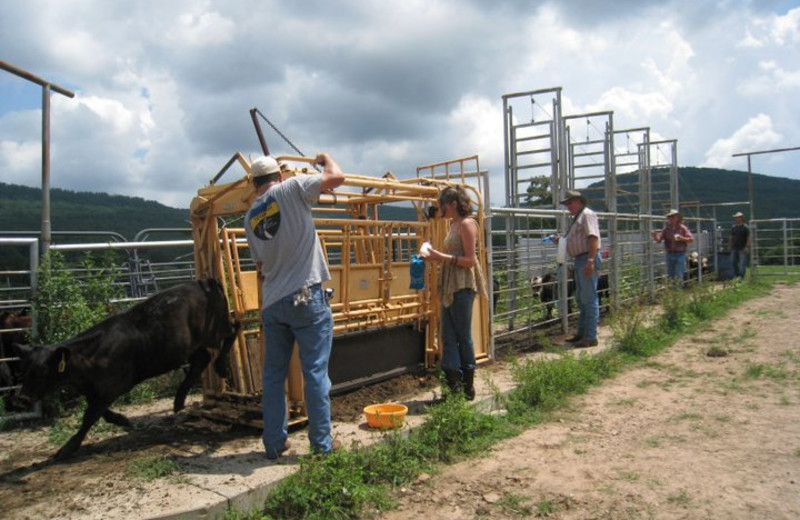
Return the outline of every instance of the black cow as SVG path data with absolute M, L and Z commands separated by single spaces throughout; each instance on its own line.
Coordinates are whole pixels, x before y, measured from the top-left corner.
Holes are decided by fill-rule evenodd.
M 557 280 L 557 275 L 551 271 L 541 276 L 535 277 L 532 281 L 532 288 L 533 292 L 545 306 L 546 319 L 551 319 L 555 304 L 559 299 Z M 598 294 L 600 306 L 602 306 L 603 299 L 609 297 L 609 283 L 608 274 L 604 273 L 599 275 L 598 280 Z M 570 268 L 567 282 L 568 312 L 571 312 L 572 306 L 572 301 L 575 291 L 574 272 Z
M 540 276 L 536 276 L 531 282 L 533 294 L 538 297 L 541 302 L 545 305 L 545 316 L 548 320 L 552 318 L 553 310 L 555 304 L 559 299 L 559 294 L 556 274 L 552 272 L 548 272 Z M 571 298 L 574 294 L 574 279 L 570 278 L 568 281 L 568 298 Z M 568 299 L 568 306 L 571 308 L 571 300 Z
M 186 283 L 161 292 L 117 315 L 108 318 L 70 340 L 58 344 L 40 347 L 21 346 L 23 378 L 20 397 L 27 401 L 38 400 L 61 384 L 73 386 L 86 397 L 87 405 L 80 428 L 55 454 L 56 461 L 68 458 L 79 448 L 88 431 L 101 416 L 108 422 L 127 427 L 132 426 L 126 417 L 109 409 L 114 401 L 144 380 L 178 369 L 188 363 L 189 369 L 175 396 L 173 409 L 176 413 L 183 408 L 188 391 L 198 380 L 212 358 L 211 350 L 218 351 L 214 369 L 222 377 L 226 376 L 228 355 L 240 323 L 230 320 L 227 301 L 220 283 L 212 279 Z

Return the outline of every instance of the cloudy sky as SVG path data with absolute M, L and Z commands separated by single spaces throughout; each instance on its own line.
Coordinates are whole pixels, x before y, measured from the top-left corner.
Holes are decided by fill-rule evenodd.
M 255 106 L 306 155 L 330 150 L 348 172 L 378 176 L 389 170 L 401 177 L 412 176 L 417 165 L 476 154 L 492 177 L 492 201 L 503 202 L 503 94 L 562 86 L 564 115 L 613 110 L 615 128 L 650 127 L 654 138 L 678 139 L 678 165 L 747 169 L 746 158 L 731 158 L 731 153 L 800 147 L 800 0 L 555 0 L 404 0 L 281 1 L 277 0 L 189 0 L 112 2 L 96 0 L 29 0 L 22 2 L 3 1 L 0 10 L 0 59 L 77 93 L 75 98 L 51 95 L 52 187 L 138 196 L 183 209 L 236 151 L 255 158 L 260 149 L 249 113 Z M 0 182 L 41 187 L 41 87 L 0 69 Z M 800 151 L 754 157 L 753 171 L 800 180 Z M 274 153 L 292 153 L 290 146 L 264 123 L 266 139 Z

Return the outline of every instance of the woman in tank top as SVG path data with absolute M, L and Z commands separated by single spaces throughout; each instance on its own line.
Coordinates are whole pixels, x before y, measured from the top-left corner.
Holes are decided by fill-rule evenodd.
M 471 202 L 463 187 L 448 187 L 441 191 L 438 199 L 439 215 L 443 218 L 450 219 L 450 229 L 444 241 L 443 251 L 432 249 L 426 259 L 441 264 L 437 289 L 441 304 L 442 368 L 451 393 L 463 392 L 468 400 L 475 399 L 474 376 L 476 365 L 471 329 L 473 304 L 476 293 L 486 296 L 483 275 L 477 258 L 476 249 L 478 241 L 479 226 L 472 214 Z

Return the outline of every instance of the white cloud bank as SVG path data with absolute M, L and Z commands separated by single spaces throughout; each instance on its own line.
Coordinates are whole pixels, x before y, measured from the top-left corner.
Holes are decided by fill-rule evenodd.
M 564 115 L 613 110 L 615 128 L 650 127 L 653 139 L 677 139 L 679 164 L 746 168 L 729 156 L 740 150 L 800 146 L 800 7 L 785 8 L 785 2 L 734 0 L 724 2 L 662 1 L 463 2 L 452 0 L 403 2 L 363 1 L 286 3 L 275 0 L 138 2 L 34 0 L 9 4 L 0 19 L 0 42 L 4 60 L 78 92 L 75 99 L 52 95 L 52 186 L 138 196 L 183 208 L 235 151 L 257 155 L 259 148 L 248 111 L 256 106 L 305 154 L 327 149 L 352 173 L 412 175 L 417 165 L 477 154 L 492 177 L 492 200 L 503 202 L 503 94 L 563 86 Z M 40 186 L 41 88 L 0 71 L 0 182 Z M 800 157 L 787 154 L 781 160 L 759 162 L 767 174 L 800 178 Z M 264 124 L 270 148 L 277 153 L 292 152 L 290 146 Z

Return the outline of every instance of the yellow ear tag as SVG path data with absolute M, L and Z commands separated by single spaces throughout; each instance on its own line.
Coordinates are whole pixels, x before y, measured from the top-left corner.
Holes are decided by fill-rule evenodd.
M 61 373 L 65 372 L 66 368 L 66 364 L 65 355 L 62 351 L 62 354 L 61 359 L 58 366 L 58 372 Z

